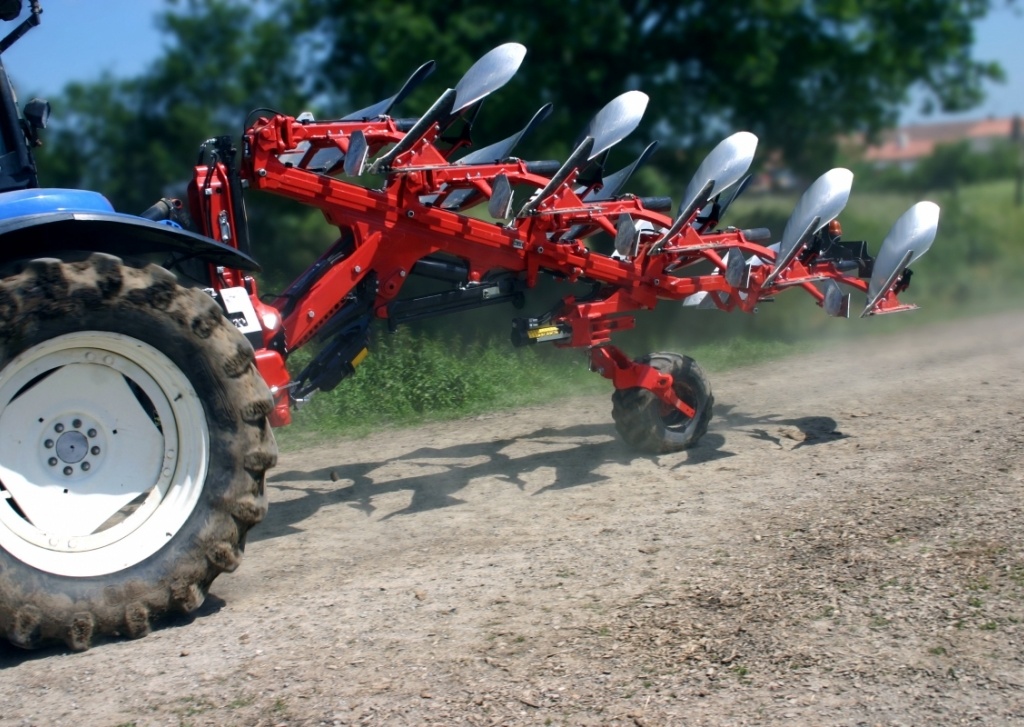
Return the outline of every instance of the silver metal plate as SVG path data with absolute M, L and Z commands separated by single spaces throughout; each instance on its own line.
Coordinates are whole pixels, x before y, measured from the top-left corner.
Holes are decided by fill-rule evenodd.
M 496 219 L 508 219 L 511 215 L 511 208 L 513 191 L 507 176 L 503 174 L 499 174 L 495 179 L 492 185 L 492 193 L 488 205 L 488 212 L 490 216 Z
M 703 196 L 708 184 L 713 183 L 707 198 L 712 199 L 742 179 L 752 163 L 758 142 L 757 136 L 749 132 L 738 132 L 721 141 L 704 159 L 691 179 L 684 192 L 680 209 L 684 210 L 700 203 L 697 196 Z
M 344 171 L 346 175 L 356 177 L 360 176 L 363 172 L 369 150 L 367 141 L 364 134 L 361 130 L 356 130 L 350 135 L 348 149 L 344 159 Z
M 456 161 L 456 165 L 498 163 L 509 157 L 522 138 L 532 132 L 534 128 L 549 116 L 553 107 L 549 102 L 540 108 L 521 131 L 505 139 L 474 151 Z
M 457 113 L 505 85 L 516 73 L 526 55 L 526 47 L 517 43 L 506 43 L 491 50 L 475 62 L 455 86 L 456 96 L 452 113 Z
M 930 249 L 936 235 L 940 212 L 940 208 L 935 203 L 924 201 L 912 206 L 896 221 L 883 241 L 875 261 L 867 292 L 867 305 L 863 315 L 869 314 L 907 266 L 919 258 Z
M 580 139 L 591 137 L 595 140 L 588 159 L 592 159 L 621 141 L 639 125 L 647 106 L 649 97 L 641 91 L 629 91 L 620 95 L 604 106 L 589 123 L 580 136 Z
M 382 116 L 389 115 L 393 107 L 404 99 L 432 73 L 436 65 L 435 61 L 431 60 L 419 67 L 408 79 L 398 93 L 391 97 L 342 117 L 341 121 L 351 121 L 376 118 Z
M 854 174 L 846 168 L 835 168 L 819 177 L 802 195 L 788 221 L 784 230 L 774 268 L 763 285 L 769 286 L 795 257 L 814 234 L 837 217 L 848 202 Z

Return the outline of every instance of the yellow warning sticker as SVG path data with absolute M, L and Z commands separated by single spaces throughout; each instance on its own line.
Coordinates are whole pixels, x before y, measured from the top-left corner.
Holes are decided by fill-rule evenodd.
M 540 338 L 545 336 L 559 334 L 561 330 L 556 326 L 548 326 L 528 331 L 527 335 L 529 338 L 534 339 Z

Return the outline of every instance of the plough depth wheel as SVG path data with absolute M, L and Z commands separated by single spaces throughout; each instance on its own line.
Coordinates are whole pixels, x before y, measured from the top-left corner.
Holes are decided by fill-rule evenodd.
M 712 415 L 713 397 L 710 385 L 704 373 L 692 358 L 678 354 L 662 352 L 646 355 L 637 360 L 673 377 L 673 389 L 680 399 L 695 410 L 696 414 L 691 418 L 664 403 L 650 390 L 638 387 L 616 390 L 612 397 L 613 407 L 612 414 L 617 430 L 626 443 L 644 452 L 657 453 L 675 452 L 694 446 L 706 432 Z

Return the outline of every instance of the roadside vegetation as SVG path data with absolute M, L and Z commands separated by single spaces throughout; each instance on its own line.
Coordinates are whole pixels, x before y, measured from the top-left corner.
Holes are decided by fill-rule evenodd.
M 753 316 L 684 310 L 666 301 L 655 312 L 638 317 L 637 331 L 623 336 L 623 348 L 633 354 L 662 349 L 684 351 L 712 372 L 790 356 L 840 338 L 888 333 L 929 322 L 1022 305 L 1019 282 L 1024 274 L 1023 208 L 1013 206 L 1013 185 L 1009 179 L 936 190 L 871 189 L 871 172 L 859 173 L 850 204 L 841 218 L 847 239 L 867 239 L 873 253 L 898 215 L 919 199 L 929 198 L 943 207 L 939 235 L 930 252 L 913 266 L 915 274 L 905 299 L 922 307 L 920 311 L 863 320 L 858 318 L 861 295 L 853 295 L 850 320 L 830 319 L 801 291 L 787 292 Z M 507 330 L 509 317 L 524 314 L 503 306 L 488 312 L 482 323 L 467 328 L 453 318 L 430 328 L 404 327 L 392 335 L 380 328 L 369 356 L 356 373 L 331 392 L 317 394 L 294 418 L 294 425 L 277 431 L 280 442 L 286 448 L 337 435 L 361 436 L 384 427 L 478 415 L 507 408 L 543 404 L 565 397 L 610 393 L 610 383 L 589 371 L 583 352 L 542 346 L 514 349 L 506 336 L 493 332 Z M 796 194 L 755 196 L 737 203 L 734 225 L 768 225 L 778 236 L 796 199 Z M 301 367 L 310 354 L 301 350 L 290 363 Z

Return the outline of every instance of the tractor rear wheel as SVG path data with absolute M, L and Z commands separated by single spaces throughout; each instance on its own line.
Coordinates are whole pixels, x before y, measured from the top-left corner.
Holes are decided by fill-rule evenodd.
M 691 418 L 666 405 L 650 390 L 638 387 L 616 390 L 612 397 L 613 407 L 612 414 L 618 432 L 625 442 L 638 450 L 651 453 L 668 453 L 690 448 L 706 433 L 711 418 L 714 399 L 709 382 L 703 372 L 693 359 L 676 353 L 653 353 L 640 358 L 637 362 L 649 365 L 658 371 L 672 375 L 675 394 L 685 403 L 695 410 L 695 416 Z
M 276 461 L 276 447 L 266 419 L 273 403 L 253 364 L 253 350 L 204 292 L 179 286 L 171 273 L 152 265 L 138 270 L 109 255 L 93 254 L 85 261 L 33 260 L 23 270 L 0 281 L 0 634 L 25 649 L 61 640 L 74 650 L 88 649 L 96 635 L 144 636 L 164 613 L 193 611 L 201 605 L 216 575 L 237 568 L 248 530 L 266 514 L 265 472 Z

